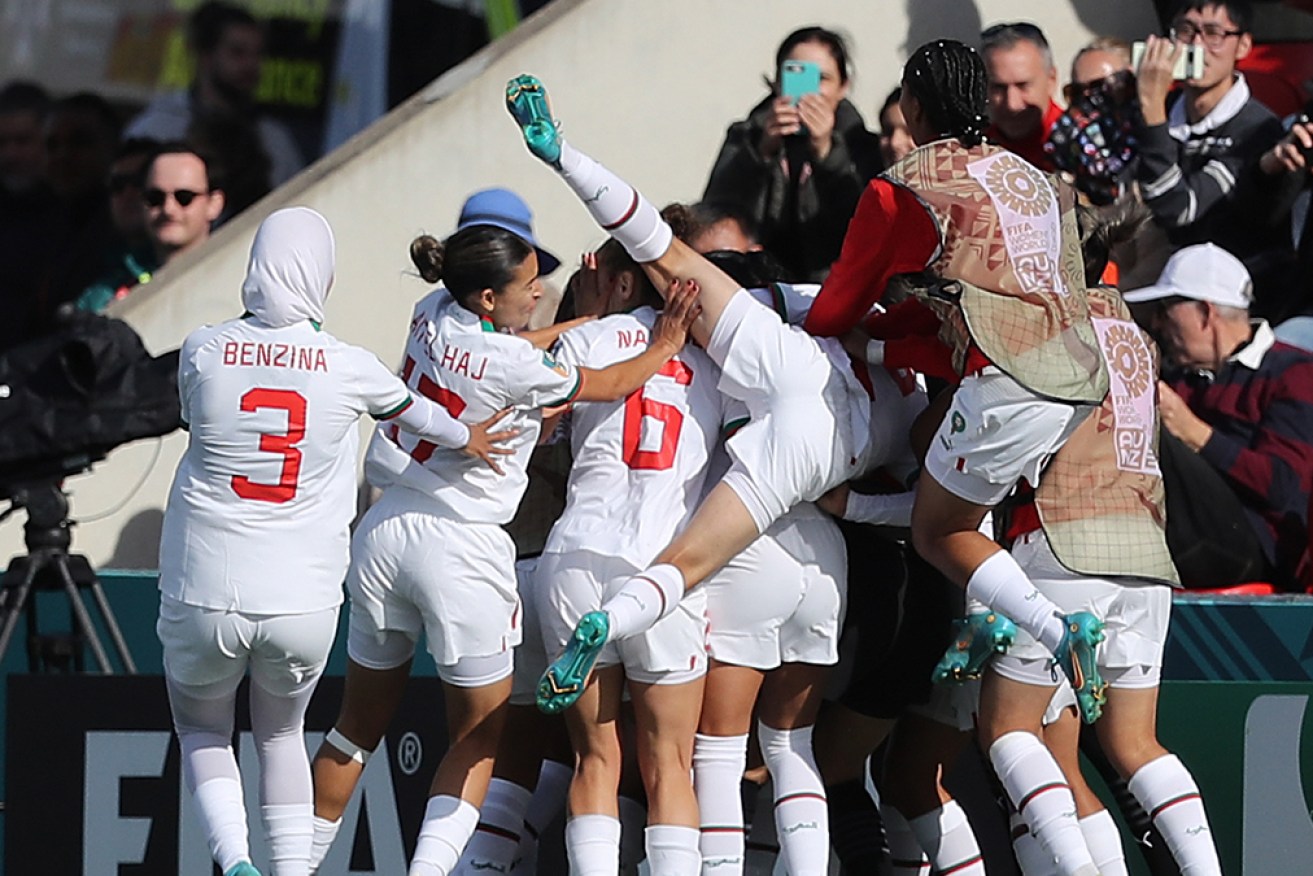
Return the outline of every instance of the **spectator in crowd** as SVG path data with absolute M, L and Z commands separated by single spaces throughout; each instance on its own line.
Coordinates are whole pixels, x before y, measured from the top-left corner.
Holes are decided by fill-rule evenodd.
M 249 200 L 255 200 L 271 187 L 284 183 L 305 165 L 290 132 L 280 123 L 257 112 L 254 98 L 260 81 L 264 35 L 257 21 L 245 10 L 224 2 L 205 2 L 192 15 L 188 24 L 188 40 L 196 61 L 196 73 L 190 90 L 157 96 L 129 125 L 125 134 L 130 137 L 142 137 L 163 141 L 178 141 L 196 136 L 212 148 L 233 150 L 216 163 L 234 171 L 249 169 L 249 154 L 252 134 L 263 152 L 268 168 L 268 178 L 257 182 L 264 189 Z
M 899 103 L 902 91 L 901 86 L 893 89 L 886 98 L 879 114 L 879 140 L 884 167 L 890 167 L 915 148 Z
M 1124 294 L 1130 304 L 1153 303 L 1148 324 L 1178 373 L 1160 385 L 1159 410 L 1164 431 L 1178 439 L 1194 454 L 1183 454 L 1181 484 L 1190 494 L 1189 505 L 1219 516 L 1242 508 L 1253 538 L 1241 526 L 1228 546 L 1236 569 L 1233 583 L 1265 579 L 1287 589 L 1294 584 L 1294 572 L 1308 545 L 1308 507 L 1313 475 L 1313 355 L 1276 341 L 1267 321 L 1249 319 L 1253 283 L 1239 259 L 1212 243 L 1184 247 L 1169 260 L 1157 285 Z
M 1135 153 L 1134 131 L 1138 123 L 1133 73 L 1130 68 L 1130 45 L 1118 38 L 1100 37 L 1080 50 L 1072 61 L 1071 80 L 1063 90 L 1068 106 L 1052 127 L 1045 148 L 1058 170 L 1067 174 L 1078 188 L 1096 205 L 1103 206 L 1114 202 L 1129 191 Z
M 223 191 L 211 187 L 206 159 L 183 144 L 163 145 L 147 167 L 142 195 L 146 213 L 146 230 L 151 249 L 142 255 L 141 273 L 125 276 L 122 266 L 86 290 L 76 303 L 79 309 L 101 312 L 114 301 L 126 296 L 140 283 L 149 281 L 151 274 L 180 253 L 193 249 L 208 239 L 212 224 L 224 209 Z
M 1261 193 L 1248 177 L 1252 164 L 1282 136 L 1281 124 L 1266 107 L 1254 100 L 1236 64 L 1250 53 L 1252 12 L 1246 0 L 1185 0 L 1175 15 L 1169 37 L 1149 36 L 1136 79 L 1143 120 L 1137 132 L 1139 163 L 1135 175 L 1145 202 L 1175 247 L 1207 241 L 1221 245 L 1244 261 L 1256 283 L 1259 309 L 1271 312 L 1269 278 L 1279 266 L 1282 251 L 1290 248 L 1275 239 L 1266 223 L 1255 221 L 1245 202 Z M 1175 60 L 1186 44 L 1202 47 L 1205 71 L 1199 78 L 1185 80 L 1176 96 L 1170 96 Z
M 1289 237 L 1297 252 L 1292 268 L 1285 282 L 1288 294 L 1281 316 L 1290 315 L 1275 328 L 1278 339 L 1313 352 L 1313 210 L 1309 209 L 1313 180 L 1313 124 L 1310 118 L 1313 108 L 1311 102 L 1301 115 L 1292 120 L 1288 135 L 1260 158 L 1260 171 L 1271 180 L 1273 188 L 1271 216 L 1281 225 L 1271 233 Z
M 51 100 L 46 92 L 34 83 L 15 81 L 0 89 L 0 261 L 5 319 L 0 321 L 0 351 L 30 337 L 44 285 L 44 272 L 53 249 L 54 201 L 44 177 L 46 159 L 44 131 Z
M 74 300 L 101 271 L 107 254 L 116 247 L 117 241 L 111 217 L 107 187 L 110 167 L 118 146 L 120 122 L 112 107 L 104 98 L 89 92 L 81 92 L 58 100 L 52 105 L 46 127 L 46 178 L 58 206 L 57 254 L 47 265 L 45 298 L 39 318 L 49 320 L 61 305 Z
M 1028 22 L 998 23 L 982 31 L 982 50 L 989 79 L 988 102 L 991 125 L 986 132 L 989 140 L 1019 155 L 1032 164 L 1046 171 L 1052 171 L 1055 167 L 1043 148 L 1049 133 L 1063 110 L 1054 101 L 1058 78 L 1049 43 L 1040 28 Z
M 126 296 L 136 285 L 149 281 L 158 264 L 148 225 L 147 208 L 143 198 L 145 172 L 161 144 L 135 137 L 122 144 L 110 167 L 108 185 L 110 215 L 118 243 L 106 254 L 101 273 L 94 282 L 83 290 L 76 303 L 79 309 L 101 312 L 113 301 Z
M 800 279 L 821 280 L 838 254 L 848 222 L 865 185 L 881 168 L 878 142 L 847 97 L 850 73 L 847 43 L 838 33 L 819 27 L 805 27 L 790 34 L 779 47 L 775 58 L 776 78 L 769 93 L 744 120 L 731 125 L 702 197 L 704 202 L 734 206 L 748 216 L 760 229 L 761 243 L 776 255 L 787 270 Z M 780 94 L 778 74 L 785 62 L 792 60 L 816 63 L 821 69 L 820 92 L 801 96 L 796 103 Z

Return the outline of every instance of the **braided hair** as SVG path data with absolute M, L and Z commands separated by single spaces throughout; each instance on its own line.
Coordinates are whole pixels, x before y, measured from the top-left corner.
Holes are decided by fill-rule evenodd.
M 916 98 L 939 135 L 956 139 L 969 148 L 982 142 L 988 122 L 986 113 L 988 80 L 983 60 L 976 49 L 954 40 L 938 40 L 919 47 L 911 56 L 904 67 L 902 85 Z

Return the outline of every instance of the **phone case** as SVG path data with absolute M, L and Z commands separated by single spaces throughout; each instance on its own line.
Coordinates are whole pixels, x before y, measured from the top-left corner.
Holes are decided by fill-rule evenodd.
M 781 65 L 780 84 L 780 94 L 796 104 L 801 97 L 807 94 L 816 93 L 820 91 L 820 68 L 815 62 L 788 60 Z

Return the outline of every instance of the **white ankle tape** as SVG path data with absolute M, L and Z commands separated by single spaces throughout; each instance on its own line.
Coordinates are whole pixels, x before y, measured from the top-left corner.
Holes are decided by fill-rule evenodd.
M 367 764 L 373 752 L 364 749 L 354 744 L 334 727 L 325 736 L 325 742 L 331 745 L 338 750 L 363 766 Z

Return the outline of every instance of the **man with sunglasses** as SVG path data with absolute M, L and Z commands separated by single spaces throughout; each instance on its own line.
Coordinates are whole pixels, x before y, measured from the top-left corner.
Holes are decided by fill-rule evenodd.
M 1247 0 L 1185 0 L 1174 17 L 1168 37 L 1149 36 L 1136 79 L 1143 120 L 1138 132 L 1140 162 L 1135 175 L 1145 202 L 1175 247 L 1208 241 L 1221 245 L 1246 262 L 1262 295 L 1266 259 L 1272 259 L 1273 235 L 1247 215 L 1243 202 L 1259 193 L 1253 177 L 1257 158 L 1280 138 L 1283 129 L 1274 115 L 1251 95 L 1243 75 L 1235 67 L 1252 49 L 1252 10 Z M 1188 44 L 1202 48 L 1205 65 L 1201 76 L 1184 80 L 1178 94 L 1170 96 L 1175 60 Z
M 131 259 L 88 288 L 76 302 L 79 309 L 101 312 L 115 301 L 127 296 L 138 285 L 149 281 L 153 273 L 178 254 L 196 247 L 208 239 L 212 225 L 224 208 L 224 193 L 211 185 L 206 160 L 188 146 L 181 144 L 167 144 L 160 147 L 146 166 L 139 196 L 145 210 L 145 230 L 149 248 L 130 255 Z
M 1042 170 L 1053 172 L 1054 164 L 1042 147 L 1063 110 L 1053 99 L 1057 84 L 1057 73 L 1049 43 L 1040 28 L 1028 22 L 995 24 L 983 31 L 981 49 L 989 78 L 988 105 L 991 124 L 987 132 L 989 140 L 1013 152 Z
M 1186 515 L 1194 526 L 1213 528 L 1242 509 L 1245 522 L 1228 525 L 1228 537 L 1182 539 L 1190 548 L 1215 552 L 1207 574 L 1232 578 L 1192 586 L 1218 586 L 1265 579 L 1284 589 L 1294 589 L 1297 567 L 1308 548 L 1310 488 L 1313 484 L 1313 355 L 1277 341 L 1266 320 L 1249 318 L 1252 290 L 1249 274 L 1237 258 L 1214 244 L 1200 244 L 1180 250 L 1169 261 L 1156 285 L 1125 293 L 1125 301 L 1148 309 L 1142 316 L 1163 349 L 1167 381 L 1159 385 L 1159 408 L 1163 429 L 1188 449 L 1176 457 L 1177 479 L 1168 478 L 1169 522 L 1178 506 L 1195 509 Z M 1178 484 L 1186 499 L 1181 503 L 1171 495 Z M 1180 548 L 1169 532 L 1174 553 Z

